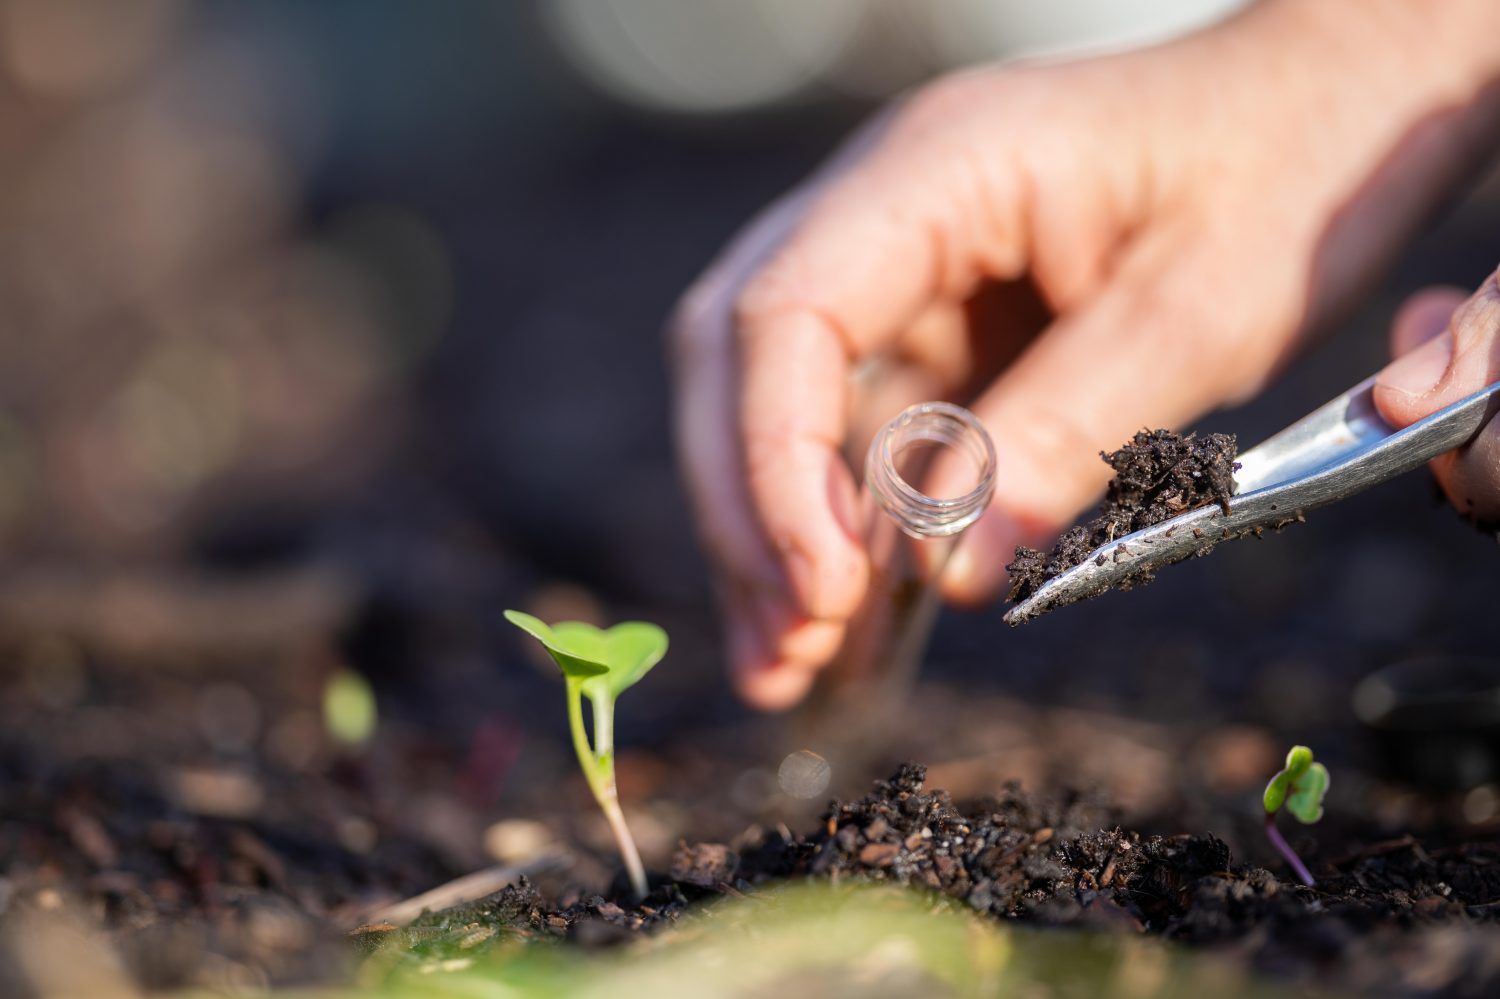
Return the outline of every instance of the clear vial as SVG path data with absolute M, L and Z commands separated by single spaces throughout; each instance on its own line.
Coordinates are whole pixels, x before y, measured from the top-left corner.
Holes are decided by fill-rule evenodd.
M 868 730 L 911 686 L 940 604 L 938 580 L 967 528 L 985 512 L 993 494 L 995 471 L 994 444 L 978 419 L 965 408 L 945 402 L 926 402 L 907 408 L 875 434 L 866 456 L 860 509 L 872 571 L 866 599 L 850 622 L 842 648 L 821 675 L 797 733 L 813 743 L 837 750 L 836 740 Z M 944 496 L 931 496 L 921 488 L 938 457 L 949 456 L 960 471 L 959 488 Z

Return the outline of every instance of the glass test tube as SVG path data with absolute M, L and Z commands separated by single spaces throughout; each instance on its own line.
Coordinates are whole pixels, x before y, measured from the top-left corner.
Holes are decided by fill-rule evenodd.
M 822 671 L 799 734 L 825 746 L 839 734 L 815 731 L 835 719 L 846 735 L 868 727 L 911 686 L 940 603 L 938 581 L 964 531 L 984 513 L 994 492 L 995 454 L 991 438 L 975 416 L 962 407 L 941 401 L 912 405 L 883 427 L 872 441 L 866 457 L 861 505 L 871 566 L 870 584 L 865 600 L 849 624 L 844 643 L 830 665 Z M 961 491 L 938 498 L 919 489 L 935 460 L 946 454 L 957 463 Z

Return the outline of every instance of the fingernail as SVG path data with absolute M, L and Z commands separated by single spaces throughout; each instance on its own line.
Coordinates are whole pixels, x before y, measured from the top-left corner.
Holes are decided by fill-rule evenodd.
M 1422 396 L 1434 389 L 1450 367 L 1453 350 L 1452 334 L 1446 331 L 1402 356 L 1386 367 L 1377 378 L 1378 383 L 1389 388 L 1414 396 Z

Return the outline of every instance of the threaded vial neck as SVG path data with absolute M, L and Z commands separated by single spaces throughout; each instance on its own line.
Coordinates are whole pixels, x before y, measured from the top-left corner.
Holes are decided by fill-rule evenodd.
M 943 401 L 912 405 L 887 424 L 872 440 L 865 464 L 865 484 L 875 500 L 906 534 L 918 538 L 948 537 L 962 532 L 982 515 L 993 494 L 996 457 L 991 438 L 977 418 L 968 410 Z M 925 493 L 912 482 L 922 482 L 938 457 L 955 462 L 960 471 L 957 480 L 965 492 L 939 498 Z

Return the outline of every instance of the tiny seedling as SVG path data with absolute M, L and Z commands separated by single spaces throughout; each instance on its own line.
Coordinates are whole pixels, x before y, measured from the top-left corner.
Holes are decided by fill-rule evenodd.
M 604 630 L 582 622 L 564 621 L 551 626 L 529 614 L 507 609 L 505 618 L 541 642 L 564 675 L 573 743 L 585 778 L 615 837 L 637 901 L 646 895 L 647 883 L 640 857 L 619 804 L 615 782 L 613 736 L 614 706 L 619 695 L 639 681 L 664 656 L 669 642 L 662 628 L 646 622 L 625 622 Z M 592 742 L 584 726 L 582 699 L 587 697 L 593 708 Z
M 1312 887 L 1315 882 L 1310 872 L 1276 827 L 1276 815 L 1283 807 L 1303 824 L 1314 824 L 1323 817 L 1322 802 L 1330 783 L 1329 773 L 1323 764 L 1315 762 L 1312 751 L 1307 747 L 1298 745 L 1292 748 L 1287 756 L 1285 766 L 1271 779 L 1263 794 L 1266 833 L 1272 844 L 1291 866 L 1302 882 Z

